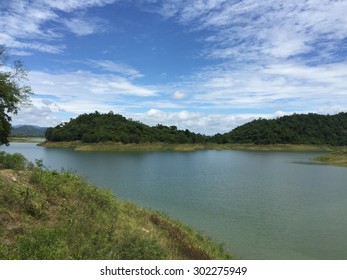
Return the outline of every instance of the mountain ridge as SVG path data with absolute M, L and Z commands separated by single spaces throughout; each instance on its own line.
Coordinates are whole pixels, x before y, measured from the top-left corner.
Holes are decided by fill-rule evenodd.
M 35 125 L 15 125 L 17 126 L 13 126 L 11 133 L 11 137 L 40 137 L 44 138 L 47 127 L 43 127 Z

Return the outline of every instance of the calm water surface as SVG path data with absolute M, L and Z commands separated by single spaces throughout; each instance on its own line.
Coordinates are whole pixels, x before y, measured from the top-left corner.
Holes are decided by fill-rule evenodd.
M 77 152 L 66 149 L 48 149 L 25 143 L 12 143 L 10 147 L 0 147 L 7 152 L 22 152 L 29 160 L 42 159 L 47 167 L 59 170 L 63 167 L 76 171 L 97 185 L 112 189 L 117 197 L 136 202 L 144 206 L 162 210 L 171 216 L 192 225 L 215 240 L 224 244 L 229 251 L 243 259 L 347 259 L 347 168 L 321 165 L 309 160 L 320 153 L 232 151 L 165 152 L 129 153 Z

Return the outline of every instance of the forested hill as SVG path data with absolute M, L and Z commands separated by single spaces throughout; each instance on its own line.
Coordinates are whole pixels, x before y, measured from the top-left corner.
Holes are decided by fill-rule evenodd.
M 12 129 L 11 134 L 12 137 L 44 137 L 46 129 L 48 128 L 44 127 L 35 126 L 27 125 L 20 125 L 22 126 L 17 126 Z
M 218 134 L 212 137 L 212 142 L 223 143 L 242 143 L 265 144 L 325 144 L 337 146 L 347 145 L 347 113 L 341 113 L 334 115 L 322 115 L 310 113 L 308 114 L 294 114 L 290 116 L 285 116 L 275 119 L 270 120 L 262 119 L 255 120 L 238 127 L 228 133 L 222 134 Z
M 93 143 L 110 141 L 114 142 L 131 143 L 151 143 L 155 142 L 170 143 L 204 143 L 208 142 L 221 143 L 245 143 L 260 144 L 264 145 L 269 144 L 324 144 L 336 146 L 347 145 L 347 113 L 340 113 L 335 115 L 303 114 L 295 114 L 274 119 L 261 119 L 255 120 L 238 127 L 227 133 L 210 136 L 195 133 L 188 130 L 178 130 L 176 126 L 166 126 L 158 124 L 152 127 L 111 112 L 107 114 L 103 114 L 97 112 L 89 114 L 83 114 L 68 122 L 59 125 L 54 128 L 48 128 L 45 135 L 47 140 L 52 142 L 67 141 L 81 141 L 87 143 Z
M 47 140 L 52 142 L 65 141 L 75 141 L 79 140 L 86 143 L 103 142 L 109 141 L 116 142 L 121 142 L 125 144 L 130 143 L 150 143 L 154 142 L 177 143 L 205 143 L 209 137 L 203 135 L 194 133 L 187 130 L 178 130 L 176 126 L 166 127 L 168 126 L 159 125 L 152 127 L 130 119 L 127 119 L 119 114 L 115 114 L 111 112 L 107 114 L 102 114 L 96 111 L 95 113 L 83 114 L 74 119 L 53 128 L 48 128 L 45 135 Z

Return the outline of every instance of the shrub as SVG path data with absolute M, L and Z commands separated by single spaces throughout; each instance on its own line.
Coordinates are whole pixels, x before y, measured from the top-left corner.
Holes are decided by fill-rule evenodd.
M 9 154 L 4 152 L 0 152 L 0 163 L 2 163 L 3 167 L 7 169 L 21 170 L 25 170 L 27 167 L 29 162 L 23 155 L 19 153 Z

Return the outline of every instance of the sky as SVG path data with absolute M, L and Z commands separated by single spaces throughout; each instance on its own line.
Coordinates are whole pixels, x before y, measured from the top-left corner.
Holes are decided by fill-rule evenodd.
M 28 124 L 43 126 L 55 126 L 76 117 L 80 114 L 98 111 L 104 113 L 111 111 L 149 125 L 163 124 L 209 135 L 226 132 L 253 119 L 264 118 L 274 118 L 295 113 L 306 113 L 333 114 L 347 110 L 347 0 L 293 0 L 289 1 L 267 0 L 189 0 L 24 0 L 8 1 L 0 0 L 0 44 L 5 45 L 12 59 L 21 59 L 29 70 L 27 83 L 34 92 L 29 105 L 22 106 L 20 112 L 13 119 L 13 125 Z

